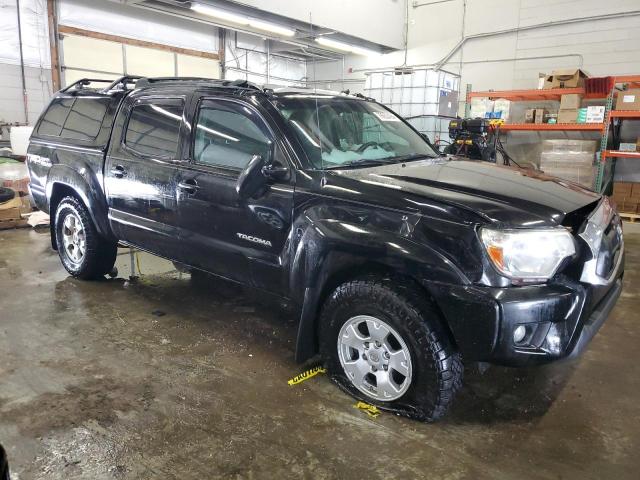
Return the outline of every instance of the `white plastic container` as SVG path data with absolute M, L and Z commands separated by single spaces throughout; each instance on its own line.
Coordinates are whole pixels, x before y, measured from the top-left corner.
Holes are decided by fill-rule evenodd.
M 24 156 L 27 154 L 27 149 L 30 137 L 34 127 L 28 126 L 17 126 L 15 127 L 11 127 L 10 132 L 10 142 L 13 155 Z

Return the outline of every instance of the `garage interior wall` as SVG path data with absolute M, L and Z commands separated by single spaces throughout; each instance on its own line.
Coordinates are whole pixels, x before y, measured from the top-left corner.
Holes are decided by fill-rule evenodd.
M 178 53 L 178 48 L 217 56 L 219 48 L 219 33 L 216 27 L 124 5 L 96 0 L 60 0 L 59 5 L 59 25 L 84 31 L 105 34 L 107 38 L 93 38 L 65 33 L 60 44 L 64 85 L 83 77 L 98 75 L 102 78 L 115 78 L 125 74 L 147 76 L 200 76 L 212 78 L 220 78 L 220 66 L 217 59 Z M 143 45 L 129 44 L 126 39 L 132 39 L 148 43 Z M 152 45 L 172 47 L 175 51 L 164 48 L 157 48 Z M 114 41 L 119 38 L 126 40 Z
M 538 73 L 561 68 L 582 68 L 592 76 L 639 73 L 640 65 L 637 44 L 640 39 L 640 3 L 636 0 L 572 0 L 560 2 L 553 0 L 449 0 L 434 2 L 430 0 L 408 1 L 408 46 L 405 63 L 404 51 L 375 56 L 347 55 L 344 67 L 345 82 L 350 83 L 352 89 L 364 89 L 364 72 L 374 69 L 388 69 L 405 65 L 435 65 L 450 53 L 464 37 L 521 28 L 579 18 L 619 15 L 621 16 L 531 29 L 467 40 L 441 68 L 461 75 L 461 86 L 472 84 L 474 90 L 536 88 Z M 329 84 L 339 82 L 343 74 L 341 62 L 317 64 L 315 78 Z
M 36 119 L 46 104 L 52 93 L 51 67 L 48 38 L 47 7 L 47 0 L 20 0 L 20 7 L 27 100 L 27 115 L 24 108 L 18 36 L 18 24 L 15 0 L 0 0 L 0 86 L 0 124 L 23 124 Z
M 375 69 L 391 69 L 402 66 L 428 65 L 433 67 L 453 52 L 450 58 L 439 66 L 443 69 L 461 75 L 458 114 L 464 115 L 465 85 L 471 84 L 473 90 L 526 89 L 537 88 L 538 75 L 562 68 L 582 68 L 591 76 L 602 76 L 640 73 L 640 57 L 637 46 L 640 39 L 640 3 L 636 0 L 571 0 L 559 2 L 555 0 L 450 0 L 440 1 L 426 0 L 412 1 L 407 2 L 408 15 L 406 63 L 404 50 L 385 55 L 372 56 L 348 55 L 344 62 L 323 63 L 316 65 L 315 85 L 321 88 L 346 88 L 362 92 L 365 86 L 365 73 Z M 505 139 L 507 149 L 514 157 L 532 161 L 539 158 L 541 140 L 548 138 L 600 139 L 598 132 L 511 132 Z M 640 182 L 640 173 L 635 159 L 618 159 L 616 165 L 616 179 Z M 622 141 L 632 141 L 640 132 L 640 121 L 626 121 L 621 132 Z M 504 31 L 512 32 L 468 39 L 459 49 L 455 49 L 464 37 Z M 579 18 L 592 18 L 587 21 L 564 23 Z M 555 26 L 529 27 L 557 22 Z M 540 101 L 539 107 L 551 106 Z M 520 104 L 513 109 L 527 108 Z
M 228 31 L 226 36 L 225 55 L 225 78 L 230 80 L 241 79 L 250 81 L 259 84 L 266 84 L 284 86 L 306 86 L 307 65 L 304 59 L 278 53 L 277 48 L 279 42 L 268 41 L 262 37 L 239 32 Z

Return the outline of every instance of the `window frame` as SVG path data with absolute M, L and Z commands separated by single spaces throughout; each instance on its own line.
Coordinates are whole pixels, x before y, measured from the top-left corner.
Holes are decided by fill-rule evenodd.
M 233 176 L 239 176 L 243 169 L 226 165 L 212 165 L 196 161 L 195 154 L 195 143 L 197 131 L 197 127 L 201 110 L 207 107 L 203 105 L 208 101 L 219 102 L 234 103 L 252 110 L 262 122 L 269 134 L 269 137 L 272 143 L 271 154 L 271 160 L 275 153 L 277 138 L 272 127 L 261 112 L 252 105 L 239 99 L 220 96 L 201 96 L 198 100 L 194 111 L 193 124 L 189 146 L 189 163 L 194 167 L 199 168 L 203 168 Z
M 146 159 L 156 159 L 166 161 L 178 160 L 180 158 L 181 146 L 181 140 L 186 111 L 187 101 L 183 96 L 149 96 L 138 98 L 128 106 L 128 110 L 126 116 L 126 120 L 123 125 L 121 139 L 120 143 L 122 151 L 126 152 L 136 157 Z M 136 107 L 156 103 L 162 105 L 163 102 L 172 102 L 179 103 L 182 107 L 182 112 L 181 119 L 178 125 L 177 131 L 176 150 L 172 156 L 164 156 L 152 155 L 141 152 L 132 147 L 127 144 L 126 138 L 130 121 L 133 113 Z

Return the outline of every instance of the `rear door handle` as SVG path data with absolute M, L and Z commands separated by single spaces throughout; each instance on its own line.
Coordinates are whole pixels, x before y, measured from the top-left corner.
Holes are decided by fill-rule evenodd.
M 183 191 L 189 194 L 195 194 L 199 187 L 194 179 L 190 179 L 178 183 L 178 188 Z
M 126 172 L 123 166 L 119 165 L 117 165 L 111 169 L 110 172 L 114 177 L 119 178 L 126 176 Z

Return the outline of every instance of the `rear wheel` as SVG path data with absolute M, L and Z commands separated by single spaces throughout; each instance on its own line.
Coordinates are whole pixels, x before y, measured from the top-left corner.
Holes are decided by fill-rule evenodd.
M 366 278 L 345 283 L 334 291 L 323 306 L 320 323 L 321 350 L 332 378 L 345 390 L 355 397 L 375 405 L 384 410 L 388 410 L 425 421 L 434 421 L 445 414 L 461 384 L 463 368 L 460 355 L 451 344 L 437 312 L 416 286 L 392 279 Z
M 94 279 L 99 278 L 112 271 L 117 253 L 117 243 L 108 241 L 102 238 L 98 233 L 85 206 L 77 198 L 68 196 L 59 203 L 55 217 L 56 242 L 59 256 L 64 267 L 72 276 L 83 279 Z

